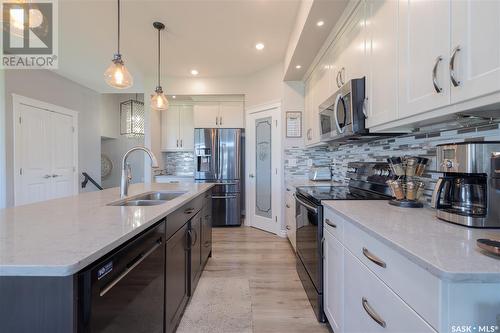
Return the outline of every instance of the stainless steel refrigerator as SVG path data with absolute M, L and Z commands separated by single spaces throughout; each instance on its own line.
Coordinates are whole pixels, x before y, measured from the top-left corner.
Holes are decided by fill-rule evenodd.
M 212 192 L 213 226 L 237 226 L 241 225 L 241 218 L 243 213 L 244 201 L 243 195 L 244 191 L 243 180 L 241 179 L 244 162 L 244 129 L 231 129 L 206 128 L 202 129 L 195 129 L 195 178 L 197 182 L 210 182 L 217 183 Z

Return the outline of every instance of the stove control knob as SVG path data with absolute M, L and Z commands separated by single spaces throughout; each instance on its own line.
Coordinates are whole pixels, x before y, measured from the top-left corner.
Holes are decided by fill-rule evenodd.
M 444 164 L 446 168 L 450 169 L 453 168 L 453 162 L 451 160 L 447 160 Z

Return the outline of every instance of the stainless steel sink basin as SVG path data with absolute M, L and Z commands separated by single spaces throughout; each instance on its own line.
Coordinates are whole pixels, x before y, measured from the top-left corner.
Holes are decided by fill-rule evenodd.
M 172 200 L 188 192 L 153 192 L 151 193 L 147 193 L 143 195 L 136 197 L 135 200 L 160 200 L 167 201 Z
M 165 192 L 158 191 L 160 192 L 151 192 L 140 195 L 127 199 L 122 200 L 108 204 L 110 206 L 153 206 L 160 205 L 170 200 L 172 200 L 188 192 L 178 192 L 163 191 Z
M 151 206 L 160 205 L 166 202 L 166 200 L 126 200 L 128 201 L 117 202 L 119 203 L 110 204 L 113 206 Z

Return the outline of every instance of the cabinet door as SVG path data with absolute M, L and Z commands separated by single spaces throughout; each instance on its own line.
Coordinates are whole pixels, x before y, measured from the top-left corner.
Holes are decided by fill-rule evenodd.
M 351 79 L 360 78 L 366 75 L 366 54 L 365 12 L 365 2 L 361 1 L 354 13 L 346 29 L 341 38 L 343 40 L 341 44 L 345 45 L 342 56 L 341 73 L 340 78 L 343 85 Z
M 202 215 L 203 214 L 199 213 L 191 219 L 189 232 L 190 252 L 190 296 L 192 296 L 199 280 L 201 273 L 201 233 Z
M 176 326 L 179 322 L 189 296 L 189 269 L 187 243 L 187 238 L 188 222 L 182 227 L 166 242 L 166 253 L 165 284 L 165 332 L 170 333 L 175 331 Z
M 205 102 L 207 103 L 198 103 L 193 107 L 194 117 L 194 128 L 214 128 L 219 126 L 219 120 L 218 122 L 219 112 L 219 103 Z
M 194 150 L 194 129 L 193 110 L 193 106 L 189 105 L 185 105 L 180 107 L 179 114 L 179 129 L 180 149 L 185 150 Z
M 309 82 L 310 88 L 309 95 L 310 93 L 309 99 L 310 97 L 309 104 L 310 102 L 309 109 L 307 114 L 308 126 L 308 131 L 306 132 L 307 144 L 310 145 L 315 145 L 320 143 L 319 113 L 319 105 L 323 102 L 320 90 L 321 89 L 319 84 L 320 80 L 320 73 L 317 67 L 312 73 L 311 78 Z
M 366 79 L 366 99 L 365 104 L 367 115 L 367 127 L 378 125 L 397 119 L 398 97 L 398 1 L 390 1 L 368 0 L 366 9 L 368 26 L 366 24 L 367 34 L 367 56 L 369 68 Z
M 499 36 L 500 26 L 500 1 L 461 0 L 451 2 L 451 56 L 458 46 L 453 65 L 455 69 L 453 75 L 456 82 L 452 81 L 451 98 L 452 103 L 458 102 L 494 92 L 500 91 L 500 40 Z
M 296 234 L 295 211 L 295 200 L 292 194 L 292 192 L 287 189 L 285 203 L 285 212 L 286 222 L 287 236 L 294 250 L 296 250 Z
M 202 210 L 201 241 L 201 264 L 203 268 L 211 255 L 212 247 L 212 205 L 211 192 L 208 192 L 206 196 L 204 201 L 204 205 Z
M 221 102 L 220 105 L 219 126 L 222 128 L 244 128 L 244 102 Z
M 178 150 L 180 146 L 179 143 L 179 106 L 171 105 L 168 110 L 162 111 L 161 118 L 161 150 Z
M 318 107 L 318 113 L 320 109 L 319 107 L 332 93 L 330 82 L 330 75 L 329 69 L 330 61 L 329 54 L 326 52 L 322 59 L 319 63 L 315 70 L 317 74 L 316 82 L 315 87 L 315 97 Z
M 399 0 L 399 117 L 403 118 L 424 112 L 450 104 L 450 86 L 448 65 L 450 44 L 450 0 L 435 1 Z
M 312 93 L 311 80 L 310 78 L 306 81 L 305 86 L 305 105 L 304 120 L 305 136 L 304 134 L 305 145 L 307 146 L 312 144 L 312 138 L 313 140 L 312 131 L 311 115 L 312 111 Z
M 324 241 L 323 245 L 324 257 L 324 312 L 334 332 L 343 332 L 344 301 L 344 248 L 340 242 L 326 230 L 324 230 Z

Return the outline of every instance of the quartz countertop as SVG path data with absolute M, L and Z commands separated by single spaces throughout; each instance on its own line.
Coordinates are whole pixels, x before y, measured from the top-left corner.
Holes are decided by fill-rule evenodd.
M 193 183 L 163 184 L 132 184 L 129 188 L 129 197 L 152 191 L 187 191 L 186 193 L 161 205 L 144 207 L 108 206 L 108 204 L 120 200 L 119 188 L 107 189 L 103 191 L 82 193 L 74 196 L 0 210 L 0 276 L 65 276 L 72 275 L 162 219 L 170 213 L 209 189 L 214 185 L 203 182 L 199 184 Z
M 440 278 L 448 280 L 474 282 L 500 282 L 500 257 L 496 257 L 486 254 L 476 246 L 476 239 L 485 238 L 500 240 L 500 230 L 468 228 L 439 220 L 435 216 L 435 210 L 429 208 L 417 209 L 411 209 L 392 206 L 386 202 L 376 201 L 323 201 L 324 206 L 331 208 L 347 220 L 384 243 L 409 259 Z

